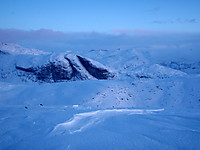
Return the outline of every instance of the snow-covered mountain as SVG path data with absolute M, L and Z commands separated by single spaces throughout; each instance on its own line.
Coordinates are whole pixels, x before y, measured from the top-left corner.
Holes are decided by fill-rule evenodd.
M 0 53 L 8 53 L 13 54 L 11 53 L 16 54 L 25 54 L 34 55 L 47 54 L 47 52 L 42 51 L 35 49 L 25 48 L 20 45 L 13 43 L 0 43 Z
M 134 149 L 138 150 L 147 149 L 164 149 L 168 150 L 183 149 L 199 149 L 200 145 L 200 77 L 198 72 L 191 73 L 182 68 L 178 68 L 173 65 L 159 63 L 155 63 L 150 60 L 148 53 L 135 50 L 94 50 L 82 51 L 59 53 L 48 53 L 24 48 L 8 44 L 0 49 L 0 137 L 0 150 L 11 149 L 55 149 L 59 150 L 70 149 L 117 149 L 121 150 L 126 149 Z M 192 66 L 187 65 L 187 70 Z M 77 81 L 75 82 L 65 82 L 67 81 Z M 184 64 L 179 62 L 175 64 Z
M 24 48 L 21 46 L 13 44 L 6 44 L 4 42 L 0 48 L 1 51 L 0 56 L 0 80 L 3 81 L 13 82 L 20 81 L 46 82 L 50 82 L 73 81 L 78 80 L 101 79 L 109 79 L 114 77 L 114 73 L 107 68 L 103 65 L 93 60 L 86 58 L 80 57 L 82 56 L 66 53 L 47 53 L 37 50 Z
M 193 62 L 187 63 L 189 62 L 174 61 L 171 61 L 167 62 L 162 62 L 161 65 L 177 70 L 179 70 L 185 72 L 189 74 L 200 74 L 200 61 L 198 62 Z

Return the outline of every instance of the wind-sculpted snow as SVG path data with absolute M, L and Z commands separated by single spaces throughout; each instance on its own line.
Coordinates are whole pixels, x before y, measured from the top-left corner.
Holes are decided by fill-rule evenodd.
M 78 132 L 81 132 L 86 129 L 107 119 L 111 117 L 116 117 L 120 115 L 129 115 L 131 116 L 129 117 L 134 117 L 130 115 L 140 114 L 149 114 L 159 112 L 165 110 L 163 109 L 124 109 L 110 109 L 106 110 L 100 110 L 89 112 L 75 114 L 73 118 L 68 121 L 59 124 L 54 128 L 53 132 L 58 133 L 63 133 L 67 132 L 71 134 Z
M 110 111 L 101 112 L 95 111 L 89 112 L 85 109 L 77 109 L 61 106 L 38 106 L 25 108 L 21 105 L 15 105 L 11 106 L 0 106 L 0 134 L 2 138 L 0 138 L 0 149 L 3 150 L 11 149 L 20 150 L 38 150 L 43 149 L 52 150 L 56 149 L 57 150 L 76 149 L 80 150 L 91 149 L 95 150 L 114 149 L 124 150 L 125 149 L 148 149 L 152 150 L 159 149 L 165 150 L 174 149 L 191 149 L 198 150 L 200 145 L 200 118 L 199 120 L 200 114 L 196 111 L 181 112 L 175 111 L 164 111 L 146 112 L 140 111 L 138 112 L 129 110 L 120 112 Z M 67 126 L 60 127 L 55 130 L 55 126 L 61 122 L 68 123 Z M 80 131 L 74 132 L 89 122 L 90 120 L 92 123 L 87 126 Z M 98 117 L 100 119 L 93 123 L 92 121 L 93 120 Z M 72 117 L 69 121 L 65 122 L 66 118 Z M 69 129 L 72 131 L 70 135 Z

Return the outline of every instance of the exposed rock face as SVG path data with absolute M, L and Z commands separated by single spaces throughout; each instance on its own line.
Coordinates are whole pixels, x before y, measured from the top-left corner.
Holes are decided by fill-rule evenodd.
M 5 51 L 0 50 L 0 55 L 8 55 L 10 53 L 6 52 L 3 52 Z
M 51 82 L 58 82 L 64 80 L 70 80 L 71 78 L 70 71 L 66 70 L 65 66 L 57 65 L 53 62 L 51 62 L 48 64 L 36 67 L 25 68 L 17 66 L 16 65 L 16 69 L 21 71 L 24 72 L 24 76 L 27 72 L 30 76 L 31 73 L 38 81 Z
M 111 77 L 113 77 L 113 75 L 109 73 L 109 71 L 107 69 L 98 67 L 99 66 L 96 66 L 90 61 L 80 56 L 77 56 L 79 60 L 81 63 L 90 74 L 94 77 L 98 79 L 107 79 Z

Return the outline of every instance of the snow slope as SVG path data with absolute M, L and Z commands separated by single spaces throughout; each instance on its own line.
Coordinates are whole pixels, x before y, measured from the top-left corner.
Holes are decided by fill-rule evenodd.
M 164 149 L 168 150 L 185 149 L 191 149 L 198 150 L 200 146 L 200 76 L 194 73 L 192 74 L 170 67 L 154 63 L 149 59 L 147 54 L 134 50 L 91 50 L 89 51 L 76 51 L 78 55 L 48 54 L 40 54 L 30 61 L 31 66 L 41 64 L 47 60 L 62 59 L 66 56 L 71 60 L 80 63 L 77 56 L 87 59 L 86 64 L 90 63 L 101 68 L 109 68 L 115 72 L 115 77 L 110 80 L 104 80 L 92 78 L 89 80 L 76 80 L 72 82 L 58 82 L 54 83 L 36 82 L 11 82 L 11 80 L 1 80 L 0 85 L 0 150 L 25 149 L 38 150 L 42 149 L 63 150 L 67 149 L 78 150 L 92 149 L 103 150 L 107 149 L 122 150 Z M 33 58 L 31 54 L 18 57 L 12 58 L 24 65 L 30 65 L 22 61 L 28 57 Z M 2 65 L 3 67 L 10 66 L 12 60 Z M 12 81 L 17 79 L 14 75 Z M 3 54 L 4 56 L 10 54 Z
M 6 53 L 19 54 L 24 54 L 33 55 L 48 54 L 48 52 L 41 51 L 36 49 L 33 49 L 25 48 L 17 44 L 13 43 L 0 43 L 0 50 L 6 52 Z

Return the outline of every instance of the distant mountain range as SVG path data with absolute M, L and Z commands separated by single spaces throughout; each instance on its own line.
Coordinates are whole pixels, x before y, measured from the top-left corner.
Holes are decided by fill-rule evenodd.
M 78 55 L 74 54 L 70 51 L 60 53 L 46 52 L 40 50 L 34 49 L 25 48 L 17 44 L 1 43 L 0 46 L 0 81 L 17 82 L 27 82 L 31 81 L 36 82 L 49 82 L 47 83 L 60 82 L 72 81 L 81 80 L 102 79 L 123 78 L 147 78 L 151 79 L 156 78 L 168 78 L 176 76 L 184 76 L 188 74 L 200 74 L 200 62 L 192 63 L 191 64 L 180 62 L 171 61 L 167 62 L 162 62 L 158 64 L 152 63 L 146 54 L 133 50 L 95 50 L 76 52 L 80 54 Z

